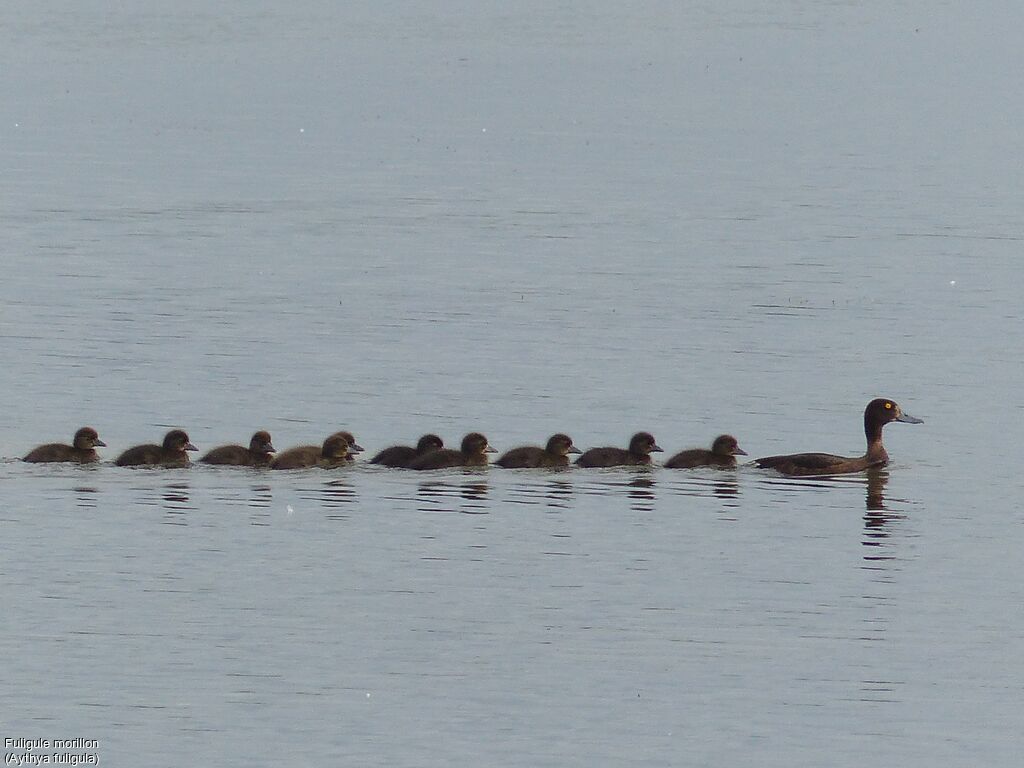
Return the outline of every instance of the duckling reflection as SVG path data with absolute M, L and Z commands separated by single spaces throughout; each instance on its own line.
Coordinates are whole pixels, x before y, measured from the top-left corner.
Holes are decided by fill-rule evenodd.
M 177 508 L 193 509 L 195 508 L 190 506 L 189 486 L 185 483 L 172 483 L 165 486 L 162 496 L 166 506 Z
M 192 511 L 196 509 L 190 502 L 189 484 L 182 482 L 175 482 L 165 486 L 160 494 L 162 505 L 165 511 L 164 524 L 187 525 L 186 512 Z
M 252 525 L 261 526 L 267 526 L 270 522 L 273 499 L 272 490 L 269 485 L 259 484 L 251 487 L 247 503 L 248 508 L 251 510 L 251 517 L 250 521 Z
M 673 480 L 668 486 L 669 490 L 684 496 L 707 497 L 714 497 L 722 500 L 726 506 L 738 506 L 737 500 L 740 494 L 740 488 L 739 483 L 735 475 L 719 472 L 715 469 L 715 477 L 710 477 L 705 474 L 696 473 L 677 479 L 673 475 Z
M 73 490 L 76 495 L 77 506 L 81 508 L 88 508 L 93 509 L 98 507 L 97 503 L 98 489 L 91 487 L 75 487 Z
M 565 509 L 570 508 L 573 495 L 573 488 L 572 483 L 563 479 L 553 478 L 548 480 L 546 485 L 547 489 L 547 506 L 556 508 Z
M 646 511 L 652 511 L 655 498 L 653 491 L 655 480 L 652 467 L 635 467 L 641 471 L 624 474 L 617 472 L 600 472 L 585 480 L 579 476 L 574 480 L 575 492 L 588 496 L 618 496 L 624 492 L 629 500 L 631 509 Z
M 271 509 L 273 502 L 273 497 L 271 485 L 259 484 L 251 487 L 247 505 L 250 507 L 265 509 Z
M 573 492 L 571 482 L 562 479 L 534 475 L 520 482 L 510 484 L 507 489 L 508 494 L 507 501 L 511 503 L 530 506 L 536 506 L 543 505 L 548 507 L 567 508 Z
M 899 693 L 905 685 L 905 681 L 869 679 L 861 681 L 861 695 L 859 700 L 863 702 L 886 703 L 900 703 L 903 699 Z
M 736 501 L 740 494 L 739 483 L 734 479 L 718 479 L 713 482 L 713 492 L 716 497 L 725 501 L 730 502 L 728 506 L 737 506 Z
M 462 483 L 446 481 L 423 482 L 418 485 L 419 510 L 431 512 L 457 512 L 467 514 L 487 514 L 490 510 L 486 503 L 489 489 L 486 480 L 468 480 Z M 450 501 L 457 501 L 456 507 L 449 505 Z M 461 499 L 464 503 L 457 503 Z
M 344 480 L 336 479 L 331 479 L 322 484 L 319 489 L 319 498 L 323 505 L 329 508 L 337 508 L 346 507 L 354 503 L 357 499 L 356 493 L 350 483 Z M 328 519 L 346 519 L 347 515 L 342 516 L 334 514 L 327 514 Z
M 642 476 L 638 476 L 631 479 L 628 484 L 629 490 L 628 495 L 631 501 L 631 508 L 636 511 L 643 511 L 648 512 L 654 510 L 655 495 L 652 490 L 656 484 L 652 477 Z

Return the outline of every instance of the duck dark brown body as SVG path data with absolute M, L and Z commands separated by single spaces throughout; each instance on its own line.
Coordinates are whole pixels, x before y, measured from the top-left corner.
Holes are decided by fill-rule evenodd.
M 270 462 L 270 469 L 279 470 L 294 469 L 314 467 L 331 468 L 346 465 L 350 460 L 350 449 L 349 442 L 343 433 L 335 433 L 326 438 L 321 446 L 310 445 L 293 447 L 281 453 Z
M 878 398 L 869 403 L 864 412 L 864 427 L 867 444 L 866 454 L 859 457 L 847 457 L 823 453 L 801 453 L 760 458 L 755 460 L 756 466 L 774 469 L 786 475 L 802 476 L 846 474 L 862 471 L 869 468 L 886 466 L 889 458 L 882 442 L 882 430 L 885 425 L 894 421 L 917 424 L 923 421 L 904 413 L 898 404 L 887 398 Z
M 425 434 L 420 438 L 415 447 L 407 446 L 392 446 L 381 451 L 371 459 L 370 463 L 377 464 L 393 468 L 405 468 L 417 458 L 430 452 L 443 449 L 444 445 L 441 438 L 433 434 Z
M 576 461 L 576 465 L 583 467 L 644 466 L 651 464 L 650 453 L 664 451 L 657 444 L 653 436 L 646 432 L 638 432 L 631 438 L 628 450 L 615 447 L 604 447 L 592 448 L 583 453 Z
M 269 465 L 275 451 L 269 432 L 261 430 L 255 433 L 252 437 L 248 448 L 238 445 L 226 445 L 215 448 L 206 453 L 199 461 L 207 464 L 222 465 L 264 467 Z
M 187 434 L 181 430 L 171 430 L 165 436 L 162 445 L 150 444 L 139 445 L 128 449 L 119 456 L 115 463 L 119 466 L 144 466 L 187 467 L 191 463 L 187 453 L 198 449 L 191 443 Z
M 579 449 L 574 446 L 572 440 L 568 435 L 557 433 L 549 438 L 545 448 L 537 446 L 525 446 L 511 449 L 494 462 L 505 468 L 551 468 L 569 466 L 568 454 L 581 454 Z
M 724 434 L 716 438 L 710 450 L 702 449 L 691 449 L 682 451 L 676 454 L 663 464 L 667 468 L 692 468 L 705 466 L 723 468 L 732 468 L 736 466 L 735 455 L 747 455 L 747 453 L 739 447 L 736 438 L 730 435 Z
M 429 452 L 417 458 L 408 465 L 408 469 L 419 470 L 429 470 L 467 466 L 487 466 L 489 462 L 486 454 L 496 452 L 488 443 L 487 439 L 483 434 L 473 432 L 468 434 L 463 438 L 460 450 L 442 449 Z
M 72 445 L 57 443 L 46 444 L 37 447 L 24 457 L 24 461 L 33 463 L 62 462 L 93 463 L 99 460 L 95 447 L 106 447 L 105 443 L 100 439 L 96 430 L 90 427 L 83 427 L 75 433 Z

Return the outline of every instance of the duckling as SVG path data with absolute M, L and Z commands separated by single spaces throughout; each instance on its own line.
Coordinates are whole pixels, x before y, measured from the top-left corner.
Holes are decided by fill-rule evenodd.
M 487 438 L 482 434 L 474 432 L 466 435 L 462 440 L 460 450 L 446 449 L 441 449 L 429 452 L 418 457 L 409 463 L 408 468 L 415 470 L 429 470 L 465 466 L 487 466 L 488 462 L 486 454 L 497 452 L 488 443 Z
M 646 432 L 638 432 L 631 438 L 628 449 L 622 449 L 615 447 L 606 447 L 592 448 L 583 453 L 576 461 L 576 465 L 583 467 L 606 467 L 632 465 L 651 465 L 650 453 L 664 451 L 657 444 L 653 436 Z
M 864 412 L 864 427 L 867 444 L 866 454 L 859 457 L 847 457 L 822 453 L 803 453 L 765 457 L 754 460 L 758 467 L 775 469 L 783 474 L 796 476 L 829 475 L 853 473 L 870 468 L 885 466 L 890 459 L 882 443 L 882 429 L 886 424 L 894 421 L 916 424 L 924 421 L 903 412 L 900 406 L 890 399 L 877 397 L 868 404 Z
M 165 467 L 188 467 L 191 462 L 186 452 L 198 450 L 190 441 L 188 435 L 184 431 L 175 429 L 168 432 L 165 436 L 162 445 L 146 444 L 133 447 L 126 450 L 116 459 L 115 464 L 121 466 L 159 465 Z
M 97 431 L 91 427 L 83 427 L 75 433 L 72 445 L 54 443 L 42 445 L 37 447 L 24 457 L 24 461 L 33 463 L 56 462 L 66 462 L 89 463 L 97 462 L 99 458 L 94 448 L 107 446 L 99 437 Z
M 534 446 L 525 446 L 511 449 L 496 460 L 495 464 L 507 468 L 541 468 L 564 467 L 569 465 L 568 454 L 581 454 L 580 450 L 574 446 L 571 437 L 558 432 L 550 437 L 545 448 Z
M 252 437 L 248 448 L 238 445 L 226 445 L 215 448 L 206 453 L 199 461 L 205 464 L 262 467 L 268 466 L 272 458 L 271 454 L 275 452 L 269 432 L 261 430 L 256 432 Z
M 347 431 L 340 431 L 333 434 L 344 438 L 348 446 L 348 452 L 346 461 L 350 462 L 355 461 L 355 454 L 365 451 L 362 447 L 356 443 L 356 441 L 352 433 Z
M 747 453 L 739 447 L 736 438 L 727 434 L 722 434 L 715 439 L 710 450 L 700 449 L 691 449 L 682 451 L 676 454 L 663 464 L 667 468 L 690 468 L 706 466 L 725 468 L 732 468 L 736 466 L 735 455 L 747 455 Z
M 381 451 L 371 459 L 370 463 L 377 464 L 393 468 L 404 468 L 416 458 L 432 451 L 443 449 L 444 445 L 441 438 L 433 434 L 425 434 L 420 438 L 415 447 L 397 445 L 385 449 Z
M 350 461 L 349 456 L 350 449 L 348 440 L 340 433 L 335 433 L 326 438 L 322 446 L 311 445 L 294 447 L 281 453 L 270 462 L 270 469 L 275 470 L 294 469 L 312 467 L 332 468 L 345 465 Z

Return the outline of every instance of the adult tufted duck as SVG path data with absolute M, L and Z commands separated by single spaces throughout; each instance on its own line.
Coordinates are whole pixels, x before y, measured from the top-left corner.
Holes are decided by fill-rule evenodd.
M 867 452 L 861 457 L 846 457 L 822 453 L 803 453 L 765 457 L 754 460 L 758 467 L 775 469 L 785 475 L 829 475 L 859 472 L 868 468 L 885 466 L 890 461 L 882 442 L 882 430 L 885 424 L 895 421 L 917 424 L 924 421 L 904 413 L 898 404 L 887 398 L 880 398 L 870 401 L 864 412 L 864 427 L 867 444 Z

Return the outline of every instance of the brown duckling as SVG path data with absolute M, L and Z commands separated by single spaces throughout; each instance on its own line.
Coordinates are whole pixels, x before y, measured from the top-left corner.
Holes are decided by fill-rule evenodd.
M 420 438 L 415 447 L 398 445 L 387 448 L 381 451 L 371 459 L 370 463 L 393 468 L 406 468 L 411 461 L 429 452 L 443 449 L 444 445 L 441 438 L 433 434 L 425 434 Z
M 347 431 L 340 431 L 333 434 L 344 438 L 348 446 L 348 454 L 346 460 L 350 462 L 354 461 L 356 457 L 355 454 L 365 451 L 361 446 L 357 444 L 355 439 L 352 433 Z
M 664 463 L 666 468 L 690 468 L 707 466 L 722 468 L 732 468 L 736 466 L 735 455 L 747 455 L 747 453 L 739 447 L 736 438 L 727 434 L 722 434 L 715 439 L 710 450 L 700 449 L 692 449 L 681 451 Z
M 106 447 L 105 443 L 100 439 L 96 430 L 90 427 L 83 427 L 75 433 L 72 445 L 57 443 L 46 444 L 37 447 L 24 457 L 24 461 L 33 463 L 58 462 L 92 463 L 98 461 L 99 457 L 94 449 L 96 447 Z
M 168 432 L 165 436 L 162 445 L 146 444 L 133 447 L 123 452 L 115 461 L 117 466 L 128 466 L 157 465 L 167 467 L 188 467 L 191 462 L 186 452 L 198 450 L 190 441 L 188 436 L 184 431 L 175 429 Z
M 322 446 L 311 445 L 294 447 L 281 453 L 271 461 L 269 467 L 274 470 L 295 469 L 313 467 L 331 468 L 346 465 L 349 461 L 350 448 L 348 440 L 340 433 L 335 433 L 326 438 Z
M 496 464 L 505 468 L 541 468 L 564 467 L 569 465 L 568 454 L 581 454 L 580 450 L 574 446 L 571 438 L 563 433 L 557 433 L 550 437 L 545 448 L 534 446 L 525 446 L 511 449 L 495 461 Z
M 429 470 L 465 466 L 486 466 L 488 462 L 487 453 L 493 453 L 497 451 L 489 445 L 486 437 L 479 433 L 474 432 L 466 435 L 462 440 L 460 450 L 442 449 L 432 451 L 420 456 L 409 463 L 408 468 L 415 470 Z
M 664 451 L 657 444 L 653 436 L 647 432 L 638 432 L 631 438 L 628 449 L 622 449 L 615 447 L 604 447 L 592 448 L 583 453 L 576 461 L 576 465 L 583 467 L 600 467 L 650 465 L 651 461 L 650 453 Z
M 854 473 L 870 468 L 885 466 L 890 461 L 882 442 L 882 429 L 888 423 L 895 421 L 917 424 L 924 421 L 904 413 L 898 404 L 887 398 L 879 398 L 871 401 L 864 410 L 864 428 L 867 444 L 867 452 L 861 457 L 847 457 L 822 453 L 803 453 L 765 457 L 754 460 L 758 467 L 775 469 L 783 474 L 795 476 L 828 475 Z
M 206 453 L 200 460 L 204 464 L 262 467 L 268 466 L 272 458 L 271 454 L 275 452 L 269 432 L 261 430 L 254 433 L 247 448 L 240 445 L 226 445 L 215 448 Z

